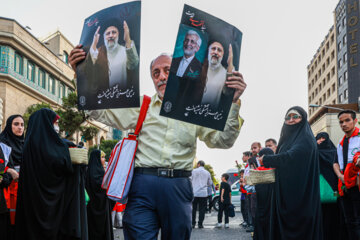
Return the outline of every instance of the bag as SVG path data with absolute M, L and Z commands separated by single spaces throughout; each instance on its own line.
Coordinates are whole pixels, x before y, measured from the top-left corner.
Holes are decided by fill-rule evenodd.
M 150 97 L 144 96 L 137 125 L 134 133 L 123 139 L 117 143 L 112 151 L 106 171 L 103 180 L 102 184 L 102 188 L 108 190 L 106 191 L 108 198 L 114 201 L 122 203 L 126 203 L 129 190 L 133 175 L 134 169 L 134 161 L 138 143 L 137 137 L 142 127 L 143 122 L 145 118 L 151 99 Z
M 87 206 L 88 204 L 88 203 L 90 200 L 89 196 L 86 190 L 85 191 L 85 202 Z
M 250 173 L 250 174 L 247 179 L 247 184 L 250 185 L 264 184 L 273 183 L 275 182 L 275 169 L 263 170 L 252 170 L 251 168 Z
M 79 148 L 69 148 L 70 155 L 71 161 L 74 164 L 88 164 L 88 151 L 87 149 Z
M 228 216 L 231 217 L 235 217 L 235 206 L 232 204 L 230 204 L 228 208 Z
M 335 195 L 333 190 L 328 183 L 324 177 L 320 174 L 320 197 L 321 203 L 334 203 L 337 201 L 337 197 Z

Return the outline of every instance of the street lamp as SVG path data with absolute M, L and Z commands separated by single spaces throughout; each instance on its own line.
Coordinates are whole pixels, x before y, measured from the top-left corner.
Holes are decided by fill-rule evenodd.
M 342 111 L 346 109 L 344 109 L 335 107 L 333 107 L 325 105 L 311 104 L 310 103 L 309 107 L 322 107 L 330 109 L 338 110 Z

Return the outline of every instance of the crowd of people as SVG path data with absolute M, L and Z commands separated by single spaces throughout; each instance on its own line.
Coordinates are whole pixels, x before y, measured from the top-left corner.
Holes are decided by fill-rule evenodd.
M 278 144 L 274 139 L 267 140 L 263 149 L 258 141 L 251 144 L 251 151 L 243 153 L 243 160 L 247 167 L 241 172 L 242 212 L 245 221 L 242 225 L 255 234 L 254 239 L 360 239 L 360 195 L 359 191 L 360 151 L 360 136 L 355 112 L 348 110 L 340 112 L 338 116 L 340 125 L 345 134 L 336 149 L 325 132 L 315 138 L 308 122 L 306 112 L 300 107 L 292 107 L 286 113 Z M 104 171 L 105 155 L 99 150 L 91 151 L 88 165 L 72 163 L 69 149 L 82 147 L 59 136 L 58 115 L 50 109 L 41 109 L 31 115 L 24 135 L 24 118 L 20 115 L 10 116 L 0 138 L 0 229 L 2 239 L 58 240 L 73 239 L 114 239 L 111 216 L 114 203 L 107 198 L 105 190 L 101 188 Z M 227 77 L 225 84 L 234 90 L 234 98 L 224 131 L 218 131 L 166 118 L 159 115 L 172 59 L 170 55 L 162 54 L 151 61 L 150 72 L 157 93 L 153 96 L 141 131 L 138 137 L 138 147 L 135 157 L 135 168 L 123 221 L 125 239 L 156 239 L 161 228 L 161 239 L 190 239 L 191 231 L 196 224 L 196 206 L 200 208 L 198 227 L 203 227 L 203 217 L 210 194 L 208 190 L 212 183 L 209 174 L 204 172 L 204 162 L 199 162 L 196 171 L 192 166 L 196 151 L 197 137 L 211 148 L 231 148 L 238 136 L 244 120 L 238 115 L 241 104 L 240 98 L 246 87 L 242 75 L 236 71 Z M 139 115 L 139 108 L 86 111 L 90 117 L 103 123 L 121 130 L 134 129 Z M 225 228 L 229 227 L 229 211 L 231 200 L 231 188 L 227 182 L 229 175 L 223 174 L 221 178 L 218 219 L 218 227 L 222 226 L 223 212 L 225 216 Z M 253 185 L 246 183 L 251 170 L 264 170 L 275 169 L 275 182 Z M 70 54 L 69 61 L 75 71 L 78 62 L 84 60 L 86 55 L 79 44 Z M 86 191 L 90 199 L 86 206 Z M 340 195 L 334 197 L 334 191 Z M 200 175 L 201 181 L 196 180 Z
M 359 129 L 355 126 L 357 122 L 356 113 L 351 110 L 344 110 L 338 113 L 339 124 L 345 134 L 336 148 L 330 139 L 328 133 L 322 132 L 314 136 L 307 119 L 307 113 L 300 107 L 291 107 L 286 114 L 278 145 L 275 139 L 268 139 L 265 143 L 265 148 L 261 148 L 261 143 L 255 141 L 251 146 L 251 151 L 244 152 L 242 159 L 246 166 L 240 172 L 241 210 L 244 221 L 241 225 L 249 232 L 253 232 L 254 239 L 264 240 L 269 239 L 328 239 L 333 240 L 348 239 L 352 240 L 360 239 L 360 188 L 359 184 L 360 156 L 360 139 Z M 271 183 L 248 184 L 252 170 L 265 171 L 265 170 L 275 169 L 275 181 Z

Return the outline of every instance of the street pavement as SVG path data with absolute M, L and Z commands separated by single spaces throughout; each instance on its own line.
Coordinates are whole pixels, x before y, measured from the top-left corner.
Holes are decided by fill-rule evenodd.
M 250 233 L 247 233 L 244 228 L 240 227 L 239 225 L 242 221 L 242 219 L 240 211 L 236 211 L 236 214 L 234 218 L 230 218 L 229 222 L 230 228 L 226 230 L 223 225 L 222 228 L 216 228 L 214 227 L 217 222 L 217 212 L 213 210 L 211 214 L 206 214 L 204 222 L 204 228 L 202 229 L 194 228 L 191 235 L 191 240 L 236 240 L 252 240 Z M 122 229 L 114 229 L 114 234 L 115 240 L 123 240 L 123 234 Z M 161 239 L 159 233 L 159 239 Z M 224 222 L 224 217 L 223 220 Z

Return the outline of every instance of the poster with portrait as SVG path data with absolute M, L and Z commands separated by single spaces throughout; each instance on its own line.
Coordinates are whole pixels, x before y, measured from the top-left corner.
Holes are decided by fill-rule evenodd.
M 78 109 L 85 110 L 139 107 L 139 84 L 140 38 L 141 1 L 135 1 L 110 7 L 102 10 L 85 19 L 80 41 L 86 53 L 86 58 L 78 64 L 76 73 L 77 75 Z
M 222 20 L 207 13 L 185 4 L 178 32 L 167 84 L 160 115 L 171 118 L 223 131 L 230 109 L 234 94 L 234 90 L 226 86 L 225 81 L 228 75 L 230 77 L 233 71 L 238 71 L 242 37 L 242 33 L 238 29 Z

